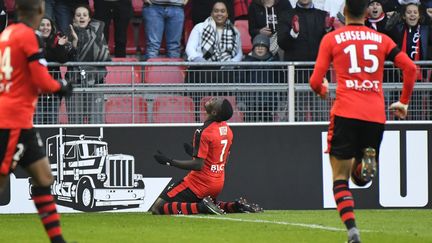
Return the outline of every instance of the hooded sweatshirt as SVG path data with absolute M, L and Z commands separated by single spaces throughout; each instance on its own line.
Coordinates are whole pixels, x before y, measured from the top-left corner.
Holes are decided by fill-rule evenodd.
M 266 26 L 271 29 L 272 33 L 276 32 L 279 16 L 283 12 L 292 9 L 290 2 L 285 0 L 274 0 L 273 6 L 269 7 L 264 7 L 262 0 L 253 0 L 249 8 L 249 13 L 248 17 L 249 23 L 249 33 L 252 39 L 261 32 L 258 31 Z

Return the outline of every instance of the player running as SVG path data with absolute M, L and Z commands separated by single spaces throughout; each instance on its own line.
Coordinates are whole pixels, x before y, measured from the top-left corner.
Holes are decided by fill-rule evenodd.
M 192 160 L 181 160 L 171 159 L 159 152 L 154 157 L 158 163 L 165 165 L 174 166 L 183 169 L 192 171 L 181 181 L 170 185 L 159 197 L 150 210 L 155 214 L 217 214 L 243 212 L 249 212 L 253 213 L 263 211 L 257 204 L 250 204 L 244 199 L 240 199 L 233 202 L 220 202 L 214 203 L 216 198 L 222 190 L 224 185 L 225 169 L 233 138 L 233 133 L 226 121 L 230 119 L 233 113 L 232 107 L 228 100 L 222 98 L 212 97 L 205 105 L 205 109 L 207 114 L 207 118 L 202 127 L 196 130 L 193 141 L 193 147 L 185 143 L 185 150 L 189 155 L 193 157 Z
M 347 26 L 341 28 L 326 35 L 321 42 L 318 56 L 316 62 L 314 71 L 310 79 L 310 87 L 324 100 L 328 94 L 328 82 L 324 77 L 332 61 L 336 73 L 337 81 L 336 98 L 330 114 L 330 123 L 328 133 L 328 149 L 333 175 L 333 188 L 334 196 L 340 216 L 348 231 L 348 242 L 360 242 L 360 235 L 355 223 L 354 206 L 354 200 L 348 186 L 348 180 L 350 176 L 356 185 L 364 185 L 374 178 L 377 168 L 377 160 L 384 129 L 385 118 L 385 107 L 382 86 L 384 60 L 390 60 L 403 71 L 403 87 L 400 100 L 390 105 L 390 109 L 394 110 L 396 116 L 403 119 L 407 114 L 409 100 L 413 89 L 416 76 L 416 66 L 405 53 L 400 51 L 394 42 L 387 36 L 363 26 L 365 17 L 367 13 L 368 0 L 346 0 L 344 11 Z
M 53 80 L 48 72 L 42 50 L 38 42 L 40 37 L 35 33 L 44 14 L 44 0 L 16 0 L 16 11 L 19 22 L 6 28 L 0 36 L 0 57 L 1 61 L 0 70 L 0 189 L 4 189 L 9 175 L 18 164 L 28 172 L 32 179 L 32 198 L 36 206 L 39 215 L 51 242 L 60 243 L 65 242 L 62 235 L 59 215 L 56 210 L 56 205 L 52 196 L 50 187 L 53 182 L 53 178 L 41 139 L 38 133 L 33 127 L 33 117 L 39 93 L 57 93 L 65 97 L 72 93 L 72 85 L 64 80 L 60 81 Z

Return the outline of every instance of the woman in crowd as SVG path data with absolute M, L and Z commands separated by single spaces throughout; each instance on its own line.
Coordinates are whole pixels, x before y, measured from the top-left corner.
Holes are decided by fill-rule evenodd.
M 64 63 L 71 59 L 73 52 L 72 45 L 66 36 L 61 33 L 57 32 L 56 26 L 53 20 L 45 16 L 41 21 L 39 28 L 43 42 L 42 43 L 45 53 L 45 57 L 48 62 L 53 62 Z M 58 111 L 60 100 L 56 94 L 47 94 L 39 97 L 37 108 L 35 115 L 34 122 L 37 124 L 58 124 Z M 61 78 L 59 66 L 49 67 L 49 70 L 54 79 L 59 79 Z
M 388 33 L 402 51 L 406 52 L 413 61 L 428 60 L 432 60 L 432 36 L 431 27 L 423 14 L 425 12 L 422 8 L 420 4 L 413 3 L 409 3 L 402 6 L 401 15 L 401 23 L 397 25 Z M 427 91 L 418 91 L 416 92 L 423 92 L 413 96 L 411 108 L 413 116 L 423 120 L 430 120 L 431 118 L 428 112 L 427 106 L 430 106 L 430 98 Z M 424 71 L 422 72 L 419 71 L 417 75 L 417 82 L 430 82 L 428 73 Z
M 111 60 L 109 51 L 104 34 L 104 23 L 90 17 L 91 12 L 88 5 L 79 5 L 74 12 L 73 25 L 70 26 L 71 31 L 68 37 L 71 39 L 73 47 L 76 51 L 74 57 L 74 61 L 79 62 L 102 62 Z M 88 123 L 103 123 L 103 111 L 104 99 L 103 94 L 97 93 L 91 93 L 91 91 L 84 93 L 75 92 L 67 102 L 68 117 L 69 123 L 77 124 Z M 68 73 L 68 77 L 74 81 L 77 87 L 92 87 L 99 84 L 103 84 L 106 73 L 106 68 L 102 66 L 79 66 L 73 68 Z
M 236 62 L 241 61 L 242 57 L 241 41 L 239 32 L 229 19 L 229 15 L 227 6 L 224 1 L 217 0 L 214 4 L 211 14 L 205 21 L 198 24 L 194 27 L 189 37 L 186 49 L 186 53 L 188 61 L 197 62 L 203 62 L 207 61 L 214 62 Z M 215 73 L 204 71 L 204 73 L 198 72 L 191 72 L 188 78 L 188 82 L 194 83 L 205 82 L 209 83 L 220 82 L 224 83 L 233 81 L 232 72 L 232 66 L 222 66 L 208 67 L 208 66 L 203 69 L 223 69 L 228 72 L 219 72 L 217 76 Z

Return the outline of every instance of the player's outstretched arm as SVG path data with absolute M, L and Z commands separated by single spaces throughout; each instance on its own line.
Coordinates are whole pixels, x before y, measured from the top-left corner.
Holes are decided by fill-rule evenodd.
M 168 157 L 161 152 L 157 150 L 157 154 L 154 155 L 155 160 L 159 163 L 163 165 L 173 166 L 182 169 L 189 170 L 193 170 L 197 171 L 201 170 L 204 164 L 204 160 L 200 158 L 194 158 L 191 160 L 180 160 L 172 159 Z
M 399 100 L 390 105 L 389 109 L 393 110 L 395 115 L 399 118 L 404 119 L 406 118 L 408 111 L 408 105 L 415 83 L 417 68 L 413 61 L 409 58 L 405 52 L 400 52 L 394 57 L 394 62 L 395 66 L 401 69 L 403 73 L 403 84 L 402 93 Z

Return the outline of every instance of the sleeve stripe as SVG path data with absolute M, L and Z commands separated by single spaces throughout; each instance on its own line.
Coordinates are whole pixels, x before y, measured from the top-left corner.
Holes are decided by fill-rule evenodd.
M 397 54 L 399 54 L 400 50 L 401 51 L 397 46 L 393 48 L 387 56 L 387 60 L 389 60 L 393 62 L 394 62 L 394 60 Z
M 43 59 L 44 57 L 43 53 L 39 52 L 37 53 L 36 53 L 32 55 L 27 58 L 28 62 L 31 62 L 36 60 Z

